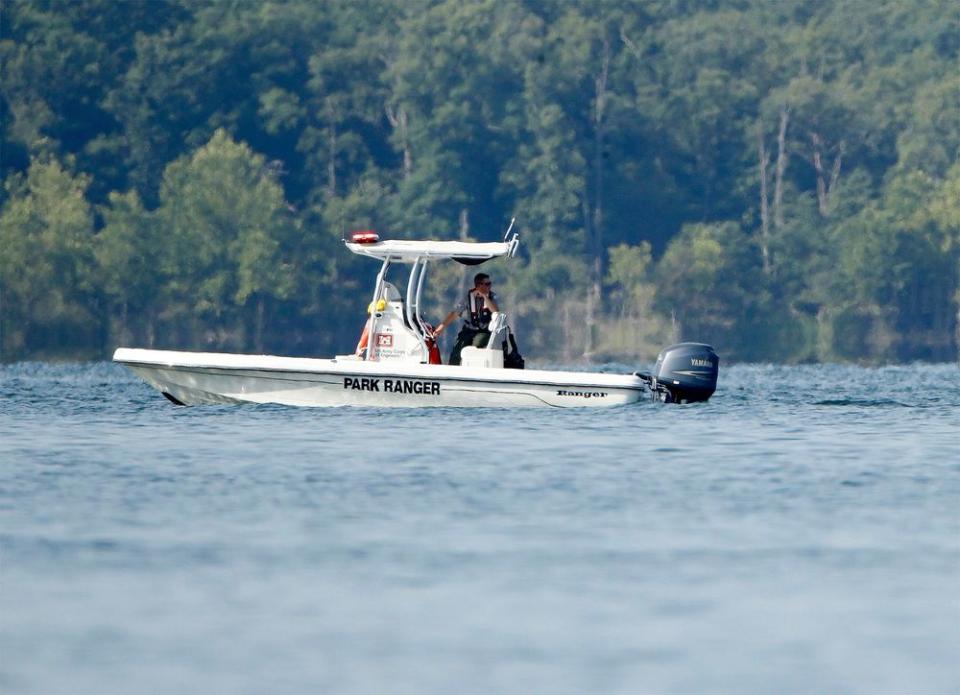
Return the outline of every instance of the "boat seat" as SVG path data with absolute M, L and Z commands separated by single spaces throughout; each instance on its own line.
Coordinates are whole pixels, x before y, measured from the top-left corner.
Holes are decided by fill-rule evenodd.
M 461 352 L 461 367 L 468 368 L 503 368 L 503 354 L 502 350 L 493 350 L 486 348 L 479 348 L 471 346 L 465 346 Z
M 501 312 L 494 312 L 491 317 L 490 323 L 488 327 L 490 331 L 490 337 L 484 349 L 471 346 L 464 347 L 461 352 L 461 366 L 477 368 L 504 368 L 504 360 L 503 343 L 508 339 L 509 331 L 506 314 Z

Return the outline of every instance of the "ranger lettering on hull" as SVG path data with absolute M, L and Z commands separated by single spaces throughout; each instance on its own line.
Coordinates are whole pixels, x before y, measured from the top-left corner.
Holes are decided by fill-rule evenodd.
M 433 381 L 415 381 L 400 379 L 393 380 L 385 378 L 384 383 L 384 392 L 425 395 L 440 395 L 440 383 Z
M 380 392 L 380 379 L 360 378 L 345 377 L 344 380 L 344 389 L 360 390 Z
M 379 379 L 352 377 L 345 377 L 343 383 L 345 389 L 389 393 L 425 395 L 440 395 L 440 383 L 435 381 L 425 381 L 387 378 Z

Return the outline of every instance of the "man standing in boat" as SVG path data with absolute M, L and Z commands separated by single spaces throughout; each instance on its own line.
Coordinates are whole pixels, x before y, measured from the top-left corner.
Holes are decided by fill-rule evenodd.
M 490 338 L 489 326 L 492 314 L 499 311 L 489 274 L 479 273 L 474 277 L 474 288 L 468 292 L 466 299 L 458 304 L 447 316 L 434 332 L 435 337 L 439 336 L 455 319 L 467 312 L 462 326 L 450 355 L 448 365 L 461 365 L 461 352 L 464 347 L 471 346 L 482 348 L 486 346 Z

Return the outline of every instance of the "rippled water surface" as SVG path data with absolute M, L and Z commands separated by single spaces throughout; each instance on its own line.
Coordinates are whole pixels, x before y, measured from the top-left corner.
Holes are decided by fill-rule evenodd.
M 116 365 L 17 365 L 0 367 L 0 693 L 957 693 L 960 687 L 960 369 L 953 365 L 886 368 L 737 366 L 722 370 L 720 388 L 710 403 L 686 406 L 638 405 L 598 411 L 301 409 L 269 406 L 175 407 Z

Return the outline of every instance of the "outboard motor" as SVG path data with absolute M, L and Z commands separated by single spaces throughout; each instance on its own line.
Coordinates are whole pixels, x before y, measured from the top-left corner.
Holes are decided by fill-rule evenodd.
M 673 345 L 663 350 L 659 355 L 652 375 L 637 373 L 640 377 L 647 381 L 652 392 L 664 402 L 687 403 L 707 401 L 714 392 L 717 384 L 719 359 L 713 348 L 707 344 L 687 342 Z

